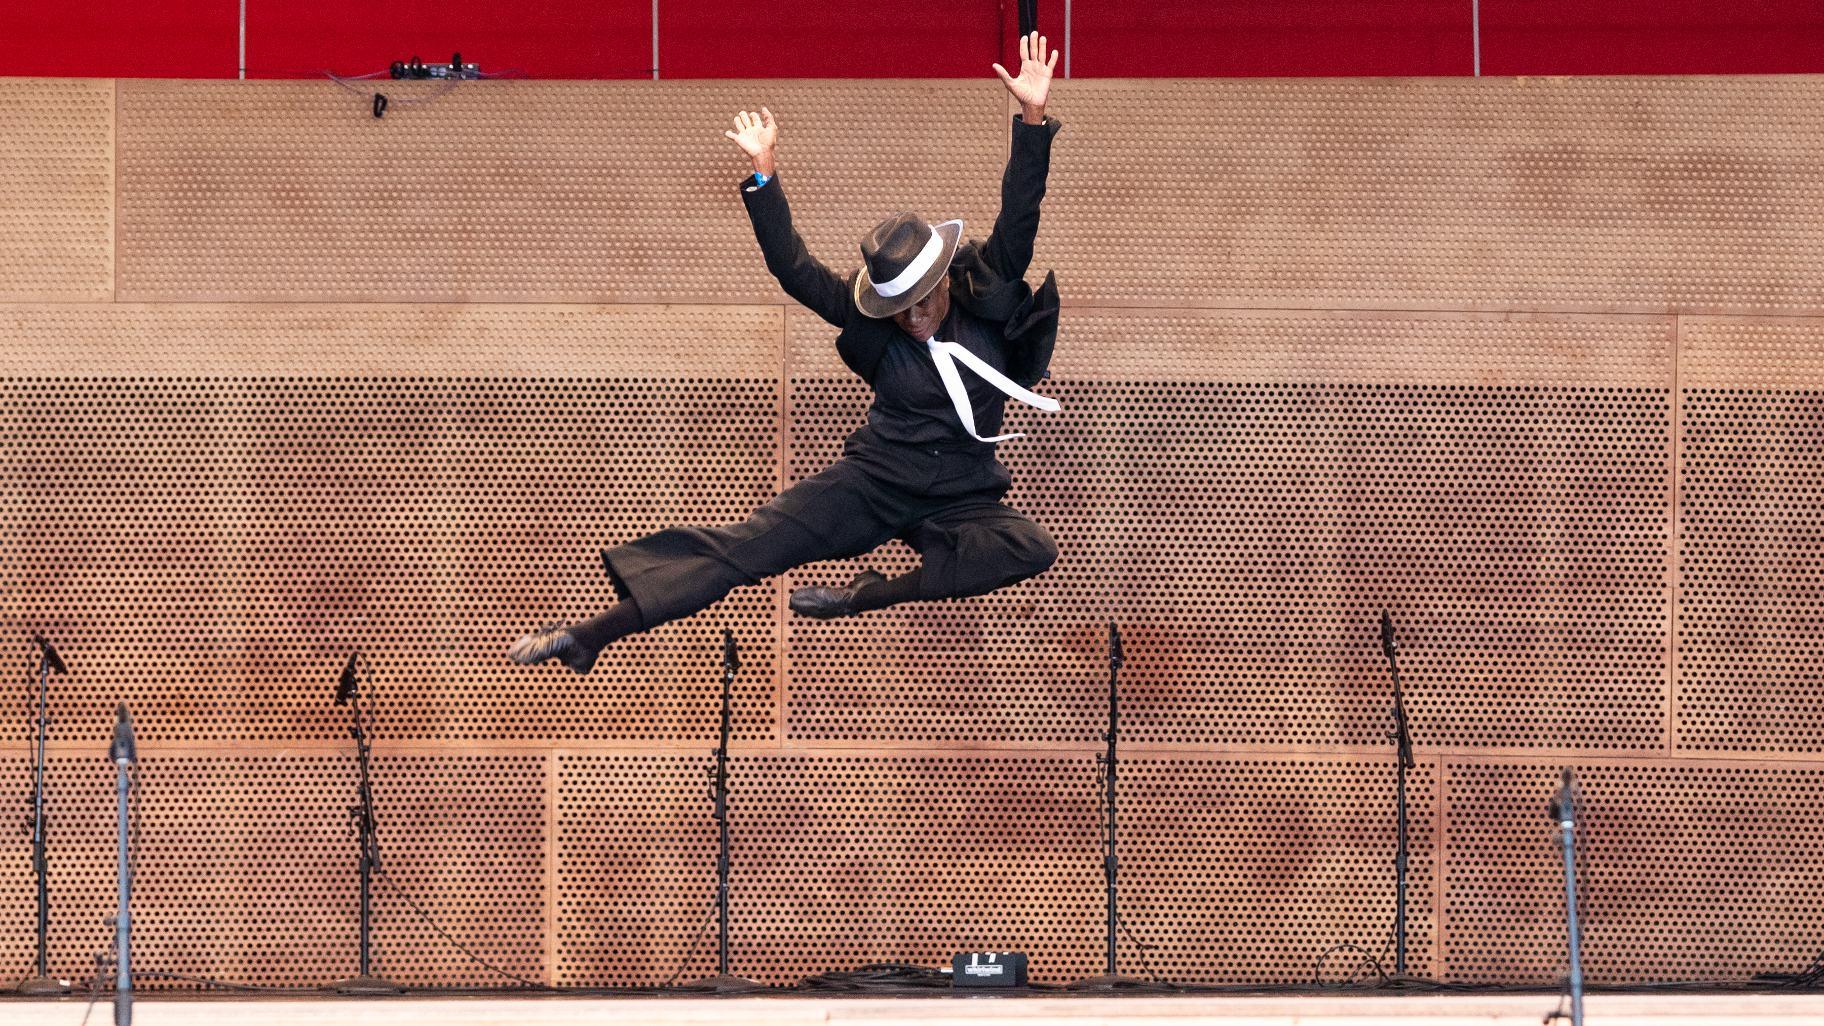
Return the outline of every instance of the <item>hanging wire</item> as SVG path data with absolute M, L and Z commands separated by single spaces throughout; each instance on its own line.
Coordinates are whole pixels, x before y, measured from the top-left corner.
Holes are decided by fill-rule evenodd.
M 368 796 L 373 849 L 371 861 L 374 873 L 414 912 L 436 933 L 457 950 L 476 964 L 502 977 L 534 989 L 557 990 L 549 985 L 517 975 L 485 959 L 458 940 L 434 918 L 399 884 L 387 873 L 380 857 L 380 818 L 371 783 Z M 357 713 L 363 734 L 372 738 L 377 692 L 374 682 L 375 678 L 369 657 L 357 650 L 357 670 L 361 684 L 357 693 L 365 698 L 364 704 L 357 700 Z M 373 956 L 379 962 L 379 946 L 373 945 Z
M 445 929 L 376 863 L 374 873 L 434 931 L 458 951 L 480 966 L 500 976 L 514 981 L 528 988 L 545 991 L 562 991 L 558 988 L 517 975 L 485 959 L 459 941 Z
M 393 99 L 391 95 L 377 90 L 366 90 L 356 87 L 355 82 L 373 79 L 391 73 L 387 72 L 377 72 L 359 76 L 345 77 L 326 70 L 323 74 L 342 88 L 368 101 L 372 106 L 375 117 L 380 117 L 391 105 L 408 106 L 422 104 L 441 97 L 456 87 L 463 79 L 459 77 L 445 78 L 442 86 L 422 95 Z
M 676 969 L 661 985 L 661 990 L 673 987 L 693 962 L 707 935 L 710 923 L 714 921 L 719 904 L 712 901 L 710 907 L 697 928 L 695 936 Z

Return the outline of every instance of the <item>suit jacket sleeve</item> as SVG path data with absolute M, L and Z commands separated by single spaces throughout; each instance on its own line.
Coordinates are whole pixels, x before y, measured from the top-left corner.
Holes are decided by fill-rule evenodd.
M 779 177 L 774 177 L 766 186 L 751 188 L 755 180 L 751 176 L 742 183 L 742 196 L 768 269 L 776 278 L 786 293 L 831 324 L 840 327 L 846 326 L 852 314 L 858 314 L 845 282 L 811 254 L 792 224 L 790 210 Z
M 982 257 L 991 269 L 1003 279 L 1010 281 L 1023 278 L 1031 262 L 1040 216 L 1040 204 L 1045 194 L 1052 137 L 1061 129 L 1061 122 L 1049 115 L 1040 126 L 1027 125 L 1017 114 L 1013 119 L 1009 160 L 1003 175 L 1001 208 L 990 236 L 982 248 Z

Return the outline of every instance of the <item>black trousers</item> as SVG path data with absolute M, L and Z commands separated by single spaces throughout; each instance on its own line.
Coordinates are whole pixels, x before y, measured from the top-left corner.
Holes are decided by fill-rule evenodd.
M 1006 470 L 990 455 L 960 454 L 866 441 L 866 428 L 847 444 L 843 458 L 822 472 L 801 481 L 756 510 L 744 522 L 723 526 L 681 526 L 668 528 L 602 552 L 602 561 L 618 595 L 638 602 L 645 630 L 696 613 L 740 586 L 753 584 L 811 562 L 860 556 L 897 537 L 922 555 L 920 600 L 982 595 L 1045 571 L 1057 558 L 1056 544 L 1042 527 L 1000 501 L 1012 482 Z

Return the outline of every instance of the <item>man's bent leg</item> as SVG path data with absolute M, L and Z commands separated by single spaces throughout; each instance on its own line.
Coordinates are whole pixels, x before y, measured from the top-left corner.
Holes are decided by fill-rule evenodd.
M 922 566 L 891 580 L 870 572 L 858 576 L 846 588 L 805 588 L 793 593 L 793 610 L 822 618 L 857 614 L 906 602 L 972 596 L 988 593 L 1041 573 L 1055 562 L 1058 549 L 1047 531 L 1015 510 L 995 502 L 975 502 L 949 507 L 921 521 L 901 536 L 924 558 Z
M 868 552 L 898 534 L 906 514 L 899 500 L 846 460 L 796 484 L 755 511 L 745 522 L 718 527 L 684 526 L 669 528 L 602 552 L 603 564 L 619 596 L 637 601 L 643 630 L 695 613 L 717 601 L 735 587 L 753 584 L 810 562 L 856 556 Z
M 910 573 L 863 590 L 860 601 L 875 608 L 907 601 L 968 597 L 986 594 L 1040 574 L 1054 564 L 1059 552 L 1049 532 L 1029 518 L 1004 504 L 982 502 L 949 507 L 918 523 L 902 536 L 922 557 L 922 566 Z

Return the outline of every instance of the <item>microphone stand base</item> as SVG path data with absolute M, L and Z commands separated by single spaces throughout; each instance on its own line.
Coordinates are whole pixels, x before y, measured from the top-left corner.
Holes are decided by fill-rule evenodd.
M 384 978 L 371 975 L 359 975 L 335 981 L 329 988 L 343 995 L 395 995 L 404 993 L 404 988 Z
M 1074 981 L 1065 985 L 1065 990 L 1076 992 L 1165 992 L 1175 989 L 1168 984 L 1122 975 L 1101 974 L 1097 976 Z
M 1406 989 L 1431 990 L 1440 989 L 1442 985 L 1437 981 L 1427 977 L 1408 974 L 1391 974 L 1378 981 L 1373 985 L 1373 989 L 1392 990 Z
M 682 984 L 670 989 L 696 993 L 707 993 L 719 995 L 737 995 L 762 993 L 772 990 L 768 986 L 757 981 L 737 976 L 719 974 Z
M 14 988 L 15 993 L 28 996 L 53 996 L 66 995 L 72 992 L 73 988 L 68 982 L 44 976 L 24 978 Z

